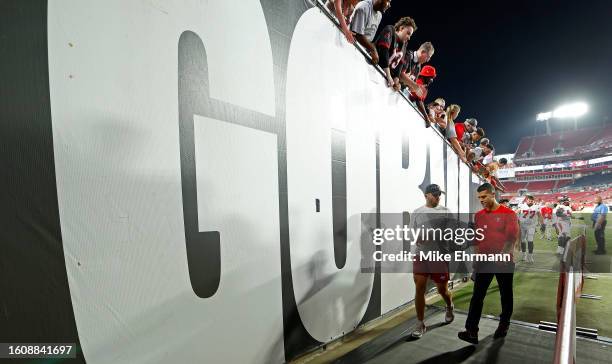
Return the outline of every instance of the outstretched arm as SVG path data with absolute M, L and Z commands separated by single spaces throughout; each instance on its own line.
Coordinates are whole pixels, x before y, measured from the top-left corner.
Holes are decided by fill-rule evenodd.
M 342 8 L 342 4 L 343 0 L 334 0 L 333 5 L 334 3 L 334 8 L 336 17 L 338 20 L 341 30 L 345 36 L 345 37 L 349 43 L 353 44 L 355 41 L 354 37 L 347 24 L 344 16 Z
M 425 124 L 426 128 L 430 127 L 431 121 L 431 120 L 427 112 L 423 101 L 422 100 L 418 100 L 417 105 L 417 107 L 422 114 L 425 120 Z
M 449 138 L 451 145 L 455 151 L 455 152 L 464 163 L 467 163 L 467 159 L 465 155 L 465 153 L 458 142 L 456 137 L 451 137 L 453 138 Z
M 355 38 L 359 44 L 361 44 L 368 52 L 372 59 L 372 64 L 376 65 L 379 61 L 379 56 L 375 46 L 363 35 L 361 34 L 355 34 Z
M 406 72 L 401 72 L 399 78 L 400 78 L 400 82 L 406 86 L 411 91 L 415 93 L 417 93 L 419 90 L 418 84 L 410 78 L 409 74 Z

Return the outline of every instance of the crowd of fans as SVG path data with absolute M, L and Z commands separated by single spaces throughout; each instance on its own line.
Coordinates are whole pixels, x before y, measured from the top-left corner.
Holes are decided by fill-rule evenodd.
M 423 115 L 426 127 L 434 127 L 447 139 L 459 158 L 501 192 L 505 192 L 504 186 L 497 177 L 497 170 L 507 165 L 507 159 L 501 158 L 498 162 L 493 159 L 495 151 L 493 144 L 485 136 L 485 132 L 475 118 L 468 118 L 463 121 L 458 120 L 461 108 L 457 103 L 446 106 L 446 101 L 440 97 L 426 104 L 429 88 L 436 77 L 436 68 L 429 63 L 434 54 L 434 45 L 430 42 L 424 42 L 415 50 L 410 50 L 409 41 L 417 28 L 415 20 L 410 17 L 402 17 L 393 25 L 386 25 L 378 32 L 383 13 L 391 6 L 391 0 L 326 0 L 325 8 L 337 19 L 342 32 L 349 43 L 359 43 L 369 55 L 373 65 L 379 65 L 384 72 L 387 85 L 395 91 L 403 93 Z

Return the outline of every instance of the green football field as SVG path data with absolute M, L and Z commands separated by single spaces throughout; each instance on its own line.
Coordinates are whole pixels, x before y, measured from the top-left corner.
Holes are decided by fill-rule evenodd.
M 514 309 L 512 319 L 534 323 L 541 321 L 549 321 L 556 322 L 556 303 L 557 287 L 559 278 L 558 259 L 555 253 L 557 247 L 556 234 L 551 242 L 540 238 L 539 229 L 535 235 L 534 250 L 534 264 L 519 261 L 514 278 Z M 598 329 L 601 336 L 612 337 L 612 276 L 610 268 L 612 261 L 612 226 L 607 226 L 606 235 L 608 255 L 600 256 L 591 254 L 596 246 L 592 230 L 587 228 L 587 270 L 586 277 L 593 277 L 597 279 L 585 279 L 583 293 L 601 296 L 601 300 L 594 300 L 582 298 L 577 300 L 576 313 L 577 326 Z M 483 314 L 498 316 L 501 311 L 498 284 L 493 280 L 484 303 Z M 467 312 L 472 293 L 473 286 L 470 281 L 467 285 L 453 292 L 455 307 Z M 584 230 L 578 227 L 574 227 L 572 237 L 579 235 Z M 575 220 L 574 225 L 584 224 L 584 221 Z M 435 305 L 443 305 L 440 299 Z

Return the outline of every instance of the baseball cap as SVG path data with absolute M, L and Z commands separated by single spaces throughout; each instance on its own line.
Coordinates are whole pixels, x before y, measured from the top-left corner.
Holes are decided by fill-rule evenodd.
M 433 66 L 427 65 L 420 70 L 419 76 L 428 77 L 436 77 L 436 70 Z
M 440 189 L 439 185 L 435 184 L 429 184 L 425 189 L 425 194 L 430 193 L 434 194 L 438 193 L 446 193 Z

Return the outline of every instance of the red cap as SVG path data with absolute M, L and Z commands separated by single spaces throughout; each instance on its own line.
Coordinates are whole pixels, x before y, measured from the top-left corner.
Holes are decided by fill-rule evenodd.
M 429 65 L 425 65 L 421 70 L 419 74 L 419 76 L 428 77 L 436 77 L 436 71 L 434 67 Z

